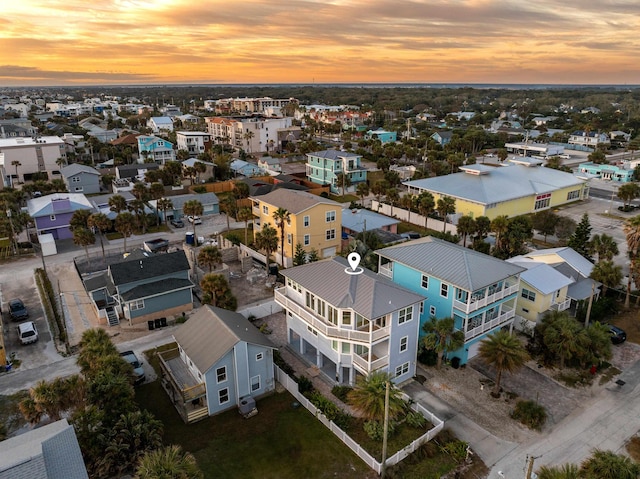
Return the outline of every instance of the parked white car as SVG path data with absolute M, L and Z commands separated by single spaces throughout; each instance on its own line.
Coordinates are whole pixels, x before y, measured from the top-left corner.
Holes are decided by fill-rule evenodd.
M 202 221 L 200 217 L 198 216 L 187 216 L 187 218 L 190 223 L 198 225 L 198 224 L 202 224 Z
M 24 345 L 36 342 L 38 341 L 38 332 L 35 323 L 32 321 L 27 321 L 29 322 L 22 323 L 18 325 L 18 333 L 21 344 Z

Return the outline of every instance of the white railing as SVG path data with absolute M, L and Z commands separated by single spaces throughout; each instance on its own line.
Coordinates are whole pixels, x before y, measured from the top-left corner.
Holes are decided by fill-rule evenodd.
M 380 474 L 382 470 L 382 463 L 378 461 L 334 423 L 326 418 L 323 413 L 314 406 L 298 389 L 298 384 L 278 367 L 274 364 L 275 376 L 276 380 L 285 387 L 294 398 L 309 411 L 372 469 L 377 473 Z M 444 428 L 444 422 L 418 403 L 409 404 L 411 409 L 422 414 L 433 426 L 431 429 L 407 446 L 390 457 L 386 461 L 386 465 L 391 466 L 400 462 L 410 454 L 416 450 L 422 445 L 435 437 Z M 404 400 L 410 403 L 410 397 L 403 393 L 401 395 Z
M 561 302 L 552 304 L 550 307 L 551 310 L 558 311 L 562 311 L 566 310 L 570 308 L 571 300 L 572 299 L 565 299 L 567 300 Z
M 509 321 L 515 317 L 515 309 L 511 309 L 502 313 L 502 314 L 495 318 L 489 321 L 485 321 L 484 323 L 477 327 L 470 330 L 466 331 L 465 336 L 465 341 L 469 340 L 485 332 L 493 329 Z
M 383 367 L 388 366 L 389 362 L 389 356 L 384 356 L 376 359 L 369 363 L 366 357 L 359 355 L 355 354 L 351 356 L 353 364 L 358 366 L 367 373 L 375 371 Z
M 274 300 L 285 309 L 290 311 L 300 318 L 306 323 L 316 329 L 327 337 L 337 339 L 366 344 L 368 345 L 382 339 L 388 338 L 390 334 L 390 327 L 379 328 L 371 332 L 346 329 L 331 325 L 307 310 L 296 302 L 288 297 L 284 293 L 287 287 L 282 287 L 274 290 Z
M 392 267 L 389 267 L 385 265 L 381 265 L 379 268 L 378 272 L 384 276 L 385 276 L 391 279 L 393 278 L 393 272 Z
M 454 308 L 464 312 L 468 314 L 469 313 L 491 304 L 505 297 L 517 292 L 519 288 L 518 284 L 506 287 L 496 293 L 477 299 L 472 299 L 470 303 L 465 303 L 454 299 Z

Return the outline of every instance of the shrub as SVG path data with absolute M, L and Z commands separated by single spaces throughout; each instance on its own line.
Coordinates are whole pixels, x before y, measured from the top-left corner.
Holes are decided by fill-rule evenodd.
M 438 353 L 433 350 L 427 349 L 421 346 L 418 356 L 418 361 L 422 364 L 429 366 L 435 366 L 437 363 L 437 359 Z
M 442 450 L 450 455 L 458 462 L 465 460 L 467 456 L 468 443 L 460 440 L 453 440 L 446 443 L 442 446 Z
M 345 431 L 348 427 L 352 418 L 331 401 L 318 392 L 316 391 L 306 393 L 305 395 L 313 405 L 320 410 L 327 418 L 335 423 L 339 427 Z
M 294 377 L 295 370 L 284 360 L 278 350 L 274 350 L 273 356 L 273 360 L 276 365 L 286 374 L 291 377 Z
M 226 239 L 231 242 L 234 246 L 238 246 L 242 243 L 242 239 L 237 233 L 233 232 L 226 235 Z
M 346 403 L 348 394 L 353 388 L 349 386 L 343 386 L 337 385 L 332 388 L 332 394 L 342 401 Z
M 305 376 L 300 376 L 297 381 L 298 385 L 298 389 L 300 393 L 304 394 L 309 391 L 313 391 L 314 388 L 311 380 Z
M 384 433 L 384 426 L 383 422 L 373 420 L 364 422 L 364 430 L 371 439 L 377 441 L 382 441 Z M 388 426 L 388 437 L 392 436 L 395 431 L 396 425 L 395 421 L 389 421 Z
M 205 186 L 200 185 L 198 186 L 193 187 L 193 190 L 194 192 L 199 194 L 203 194 L 207 192 L 207 190 Z
M 408 425 L 415 428 L 423 428 L 426 426 L 427 422 L 423 415 L 415 411 L 411 411 L 406 414 L 405 420 Z
M 518 420 L 531 429 L 540 430 L 546 421 L 547 415 L 544 407 L 533 401 L 527 400 L 529 401 L 519 401 L 516 405 L 514 410 L 511 414 L 511 418 Z

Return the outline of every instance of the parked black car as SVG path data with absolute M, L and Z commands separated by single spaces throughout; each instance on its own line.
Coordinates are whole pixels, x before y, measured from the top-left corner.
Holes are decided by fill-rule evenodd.
M 9 303 L 10 316 L 13 321 L 19 321 L 27 319 L 29 316 L 27 309 L 24 304 L 22 300 L 18 299 L 11 299 Z
M 172 219 L 170 222 L 172 226 L 173 226 L 176 228 L 182 228 L 184 227 L 184 223 L 182 219 Z
M 612 325 L 608 325 L 611 336 L 611 341 L 615 344 L 620 344 L 627 340 L 626 332 L 620 328 L 616 326 Z

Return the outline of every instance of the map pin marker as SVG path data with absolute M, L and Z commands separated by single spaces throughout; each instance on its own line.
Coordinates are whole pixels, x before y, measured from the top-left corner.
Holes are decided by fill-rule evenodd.
M 361 258 L 359 254 L 355 252 L 353 252 L 349 254 L 347 258 L 352 271 L 355 271 L 358 267 L 361 260 Z

